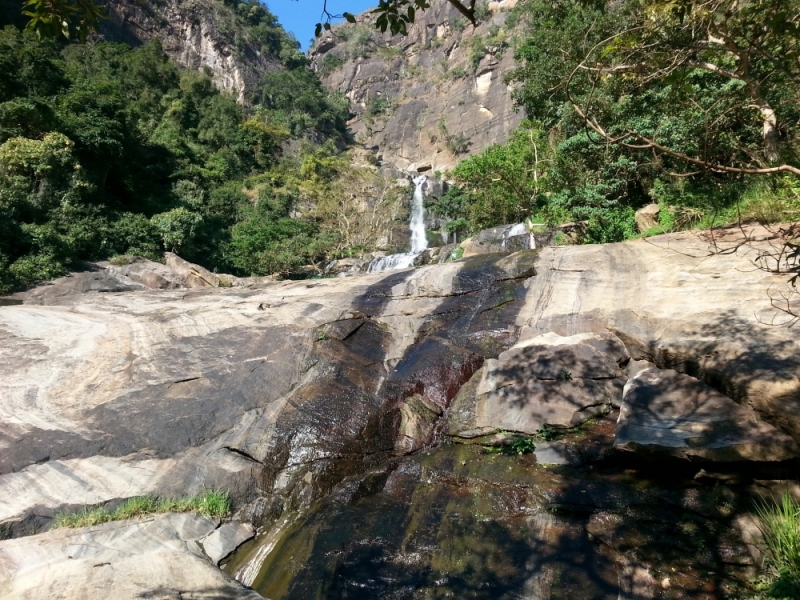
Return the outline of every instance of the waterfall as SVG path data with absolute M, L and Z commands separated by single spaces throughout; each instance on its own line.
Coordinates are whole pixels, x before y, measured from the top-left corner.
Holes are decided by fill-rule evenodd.
M 509 238 L 521 235 L 528 234 L 528 229 L 524 223 L 519 223 L 514 225 L 504 232 L 502 236 L 502 240 L 501 247 L 505 249 Z
M 394 254 L 373 260 L 369 265 L 367 273 L 375 273 L 412 267 L 415 259 L 428 247 L 428 243 L 424 220 L 424 193 L 423 188 L 427 178 L 424 174 L 413 179 L 415 186 L 411 210 L 410 226 L 411 236 L 411 247 L 410 252 Z
M 425 175 L 414 178 L 415 187 L 411 211 L 410 227 L 411 233 L 411 252 L 418 255 L 428 248 L 428 242 L 425 228 L 424 217 L 424 196 L 423 187 L 427 179 Z

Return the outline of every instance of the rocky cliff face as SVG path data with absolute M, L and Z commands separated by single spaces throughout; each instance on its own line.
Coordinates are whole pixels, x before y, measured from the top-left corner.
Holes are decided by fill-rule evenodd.
M 244 100 L 246 93 L 257 85 L 263 73 L 280 68 L 278 60 L 241 40 L 241 33 L 231 26 L 232 20 L 231 10 L 220 2 L 212 0 L 149 0 L 145 2 L 132 2 L 128 0 L 110 0 L 106 8 L 109 19 L 102 24 L 102 34 L 108 39 L 137 45 L 154 38 L 160 39 L 166 54 L 173 60 L 186 68 L 200 70 L 207 68 L 211 70 L 215 84 L 221 89 L 235 94 L 240 102 Z
M 355 25 L 342 25 L 326 35 L 310 50 L 313 66 L 328 88 L 345 92 L 351 100 L 355 116 L 350 125 L 357 140 L 374 149 L 383 162 L 402 170 L 421 171 L 444 171 L 464 158 L 494 143 L 502 142 L 523 117 L 515 109 L 503 77 L 515 64 L 509 42 L 514 32 L 506 25 L 509 12 L 516 4 L 515 0 L 505 0 L 484 5 L 481 23 L 475 29 L 447 1 L 437 0 L 429 10 L 419 14 L 407 37 L 384 35 L 374 31 L 369 13 L 359 16 Z

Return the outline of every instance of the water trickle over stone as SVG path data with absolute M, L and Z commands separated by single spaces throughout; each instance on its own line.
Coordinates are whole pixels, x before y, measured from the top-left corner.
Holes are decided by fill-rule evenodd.
M 410 225 L 411 237 L 411 248 L 409 252 L 393 254 L 373 260 L 368 267 L 368 273 L 372 273 L 409 268 L 413 266 L 414 261 L 428 246 L 427 234 L 425 228 L 424 215 L 424 185 L 427 180 L 427 176 L 421 175 L 413 179 L 415 186 L 411 211 Z

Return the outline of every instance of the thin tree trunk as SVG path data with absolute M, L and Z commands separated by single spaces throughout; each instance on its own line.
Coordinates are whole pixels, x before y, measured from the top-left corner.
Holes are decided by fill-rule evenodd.
M 771 165 L 778 161 L 777 117 L 774 109 L 765 101 L 761 100 L 758 105 L 758 109 L 762 116 L 763 120 L 763 127 L 762 134 L 765 152 L 767 160 Z

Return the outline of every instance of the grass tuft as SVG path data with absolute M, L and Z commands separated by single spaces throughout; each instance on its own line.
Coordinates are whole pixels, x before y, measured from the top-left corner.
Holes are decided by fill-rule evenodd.
M 116 266 L 122 266 L 132 264 L 134 261 L 134 257 L 127 255 L 118 255 L 109 259 L 109 264 Z
M 779 503 L 762 502 L 755 507 L 760 521 L 760 528 L 763 535 L 767 551 L 766 562 L 768 569 L 766 590 L 769 598 L 798 598 L 795 594 L 800 593 L 800 505 L 785 491 Z
M 55 515 L 51 529 L 67 527 L 73 528 L 93 526 L 111 521 L 121 520 L 158 513 L 179 512 L 196 512 L 205 516 L 221 518 L 229 514 L 231 510 L 230 498 L 228 492 L 210 491 L 204 494 L 182 499 L 157 499 L 151 496 L 132 497 L 111 512 L 105 507 L 85 508 L 78 512 L 69 514 L 65 513 Z

